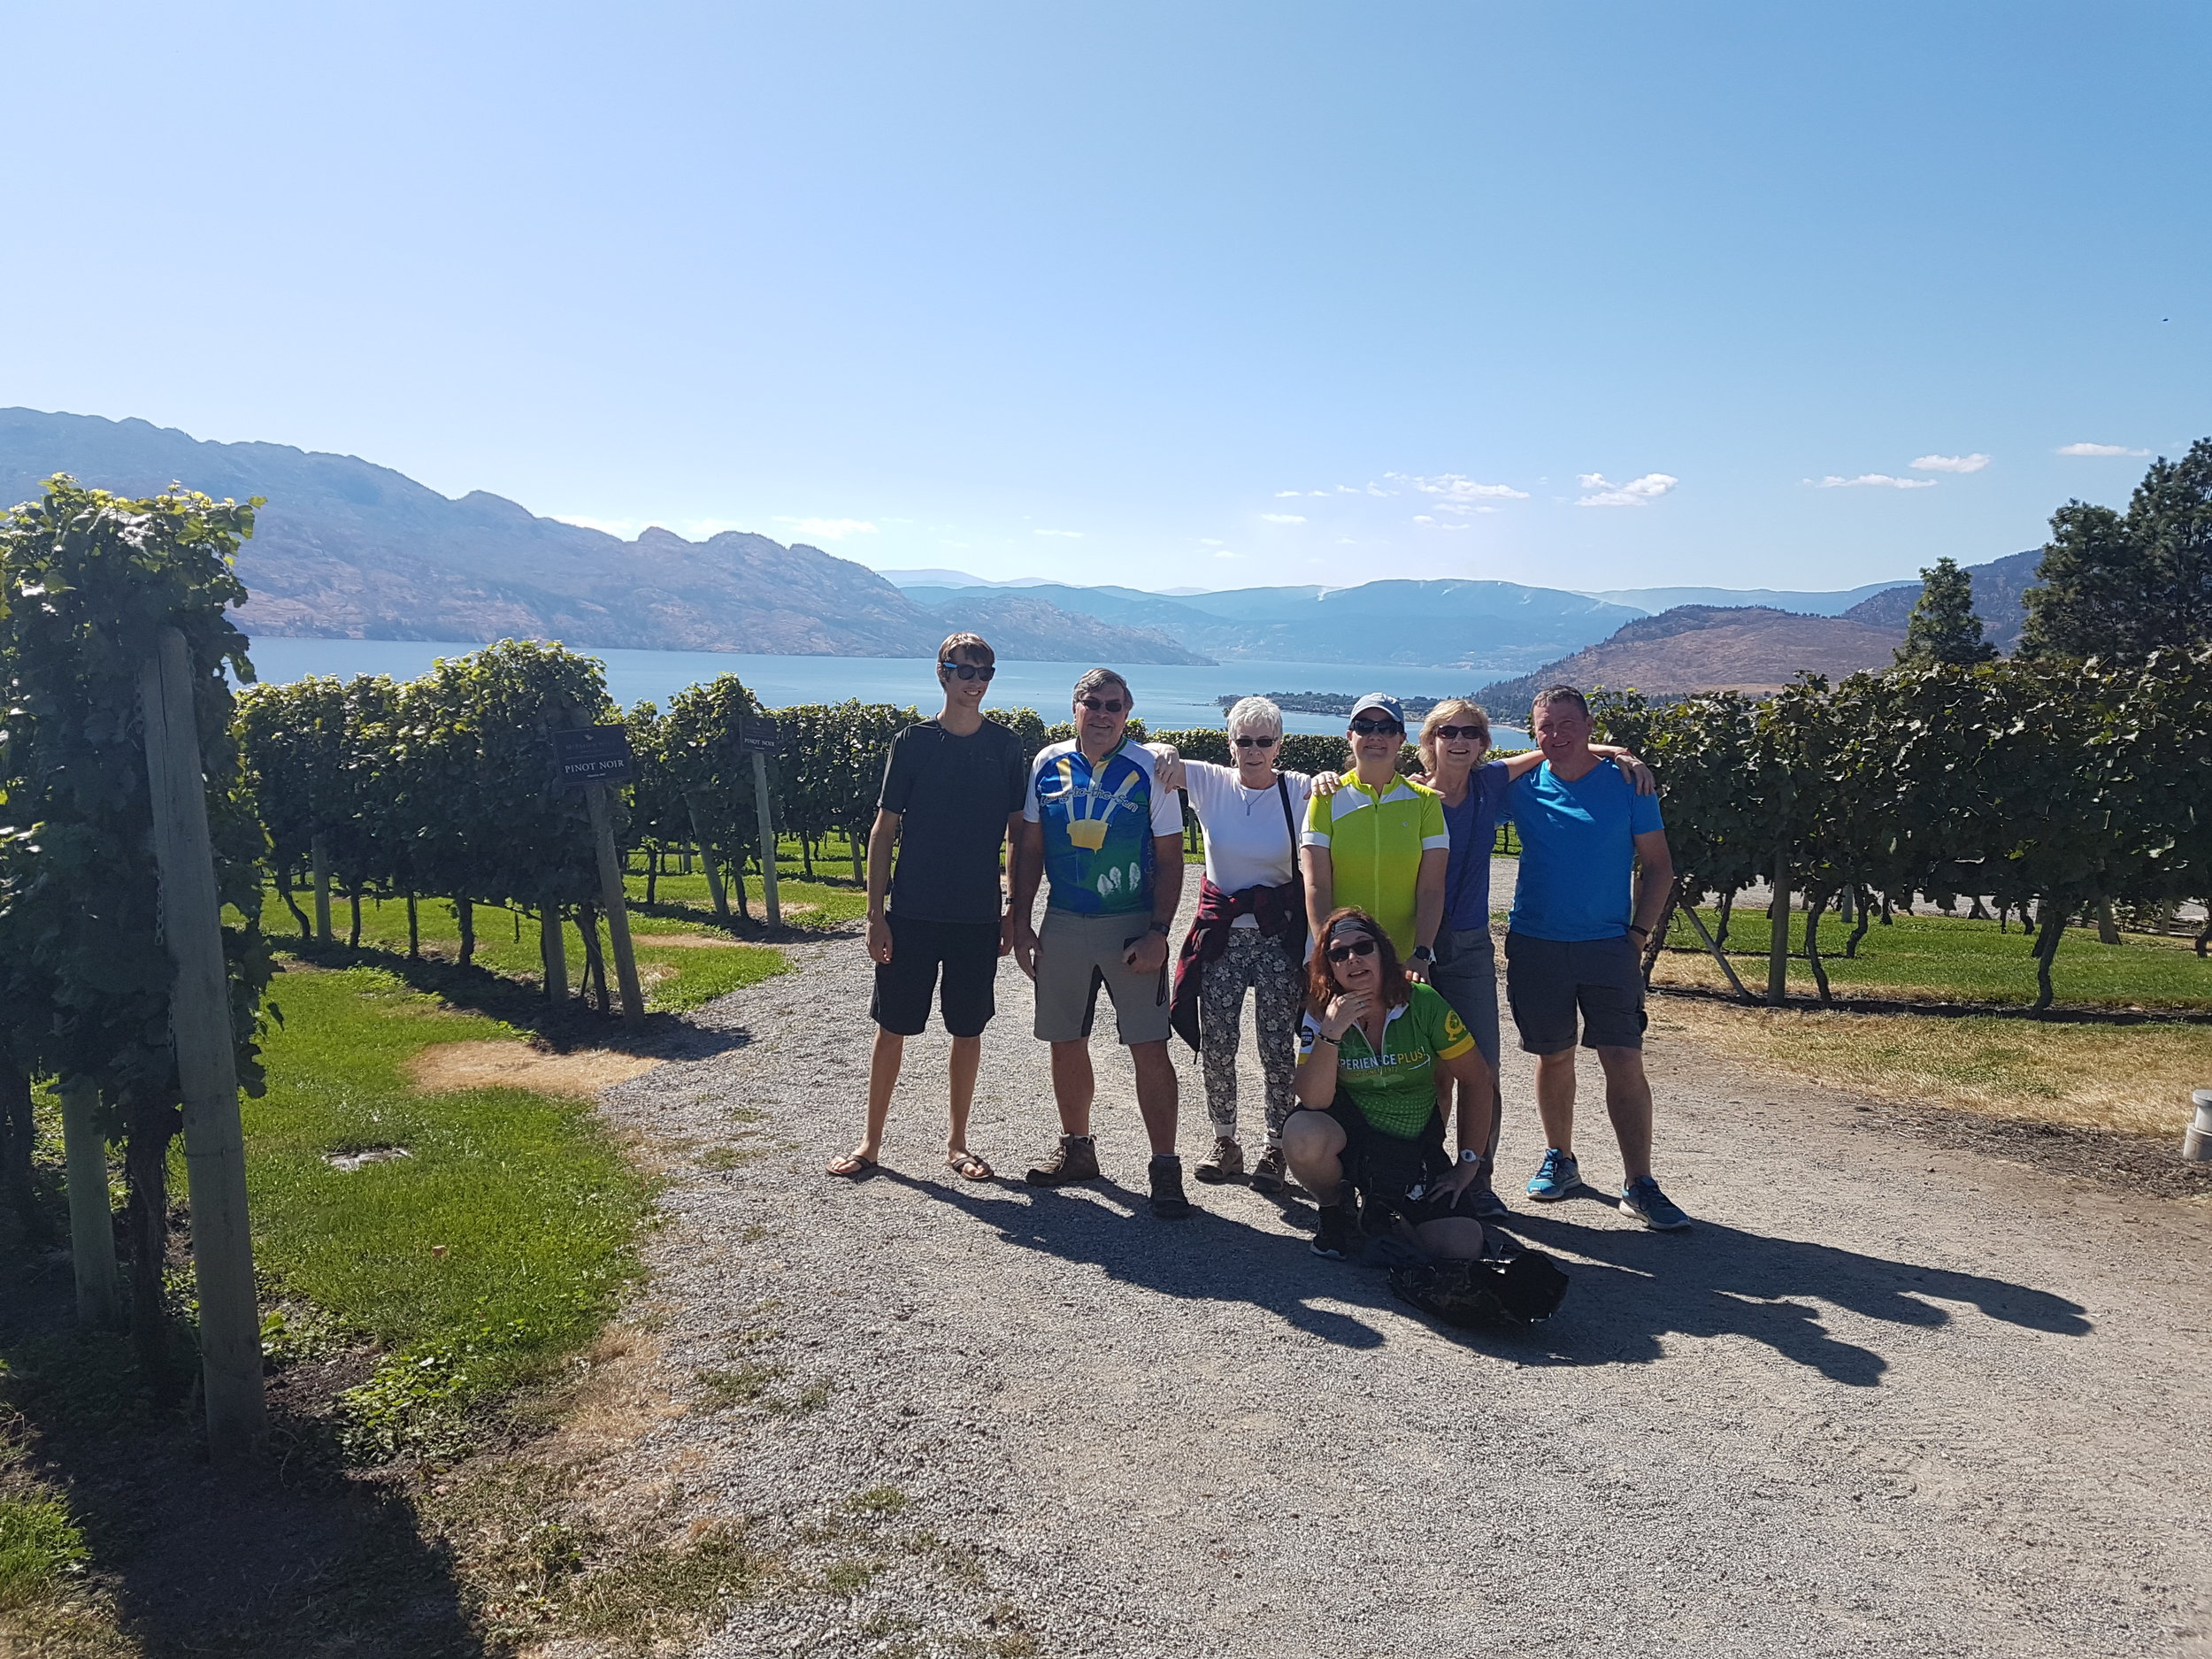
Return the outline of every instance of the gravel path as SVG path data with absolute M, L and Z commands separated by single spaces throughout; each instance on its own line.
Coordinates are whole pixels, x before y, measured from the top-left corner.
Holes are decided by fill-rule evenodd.
M 1502 1655 L 2212 1655 L 2212 1550 L 2204 1466 L 2212 1414 L 2212 1211 L 2101 1190 L 1887 1133 L 1848 1097 L 1762 1083 L 1655 1041 L 1662 1176 L 1701 1225 L 1686 1237 L 1645 1234 L 1594 1197 L 1519 1217 L 1519 1232 L 1564 1260 L 1574 1283 L 1561 1315 L 1532 1334 L 1468 1337 L 1437 1330 L 1393 1300 L 1380 1274 L 1309 1254 L 1310 1207 L 1193 1183 L 1202 1217 L 1163 1225 L 1143 1213 L 1143 1156 L 1125 1061 L 1100 1039 L 1100 1153 L 1114 1185 L 1048 1193 L 1018 1184 L 1054 1131 L 1043 1048 L 1030 1040 L 1028 984 L 1007 964 L 972 1138 L 1002 1179 L 968 1185 L 940 1169 L 943 1039 L 912 1041 L 883 1172 L 856 1186 L 819 1173 L 856 1133 L 867 1048 L 867 964 L 856 939 L 796 947 L 798 972 L 718 1002 L 701 1021 L 744 1041 L 611 1090 L 604 1109 L 671 1166 L 649 1293 L 676 1405 L 606 1471 L 602 1509 L 664 1534 L 719 1517 L 745 1517 L 788 1574 L 698 1654 Z M 1520 1172 L 1539 1150 L 1526 1064 L 1509 1056 L 1506 1169 Z M 1182 1054 L 1186 1162 L 1207 1144 L 1196 1066 Z M 1612 1171 L 1600 1116 L 1583 1150 L 1594 1180 Z

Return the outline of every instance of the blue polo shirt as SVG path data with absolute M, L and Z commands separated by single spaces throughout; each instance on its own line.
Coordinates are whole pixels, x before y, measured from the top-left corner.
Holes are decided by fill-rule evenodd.
M 1522 849 L 1510 928 L 1532 937 L 1573 943 L 1623 937 L 1632 918 L 1635 836 L 1663 828 L 1656 796 L 1637 796 L 1632 783 L 1617 767 L 1604 761 L 1571 783 L 1557 778 L 1547 761 L 1515 780 L 1507 791 L 1505 809 L 1516 826 Z

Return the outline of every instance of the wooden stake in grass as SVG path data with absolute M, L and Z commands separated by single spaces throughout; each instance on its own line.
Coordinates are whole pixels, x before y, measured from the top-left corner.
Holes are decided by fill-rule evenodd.
M 179 630 L 165 627 L 140 679 L 164 933 L 175 971 L 171 993 L 171 1030 L 181 1091 L 204 1383 L 211 1454 L 217 1463 L 237 1463 L 255 1452 L 266 1432 L 259 1317 L 252 1255 L 228 979 L 187 644 Z
M 626 902 L 620 863 L 616 853 L 605 784 L 595 783 L 586 786 L 587 803 L 596 849 L 602 894 L 617 971 L 625 1020 L 634 1025 L 643 1019 L 642 994 L 626 914 Z
M 319 833 L 311 838 L 311 854 L 315 918 L 314 937 L 317 943 L 326 945 L 332 942 L 329 867 L 325 838 Z
M 540 937 L 544 993 L 548 1001 L 557 1008 L 566 1002 L 568 992 L 567 969 L 560 907 L 549 901 L 540 907 Z
M 751 756 L 760 841 L 764 893 L 767 927 L 772 933 L 780 928 L 780 914 L 778 886 L 777 846 L 768 787 L 765 749 L 755 748 Z M 769 731 L 768 742 L 774 742 L 773 722 L 764 722 Z
M 694 795 L 687 797 L 687 805 L 693 827 L 700 846 L 711 901 L 718 918 L 726 922 L 730 918 L 727 895 L 718 862 L 714 857 L 707 837 L 698 796 Z
M 105 1137 L 101 1124 L 97 1087 L 91 1079 L 81 1076 L 64 1079 L 58 1089 L 63 1117 L 67 1198 L 79 1323 L 90 1328 L 114 1328 L 121 1324 L 119 1285 L 108 1178 Z
M 1770 1006 L 1781 1007 L 1786 1002 L 1790 898 L 1789 871 L 1786 851 L 1777 855 L 1772 880 L 1772 894 L 1769 914 L 1770 931 L 1770 963 L 1766 999 Z

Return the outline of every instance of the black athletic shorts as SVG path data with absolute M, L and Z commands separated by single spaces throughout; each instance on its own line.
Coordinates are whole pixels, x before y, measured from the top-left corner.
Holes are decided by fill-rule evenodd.
M 1374 1129 L 1348 1094 L 1340 1092 L 1327 1111 L 1346 1134 L 1347 1144 L 1340 1158 L 1345 1178 L 1363 1194 L 1371 1231 L 1386 1231 L 1392 1213 L 1417 1225 L 1460 1214 L 1473 1218 L 1475 1183 L 1454 1198 L 1428 1196 L 1425 1192 L 1454 1167 L 1446 1147 L 1442 1117 L 1434 1113 L 1420 1136 L 1409 1142 Z M 1407 1192 L 1417 1184 L 1425 1189 L 1421 1199 L 1408 1198 Z
M 954 1037 L 979 1037 L 995 1012 L 994 982 L 999 958 L 999 923 L 933 922 L 902 918 L 892 911 L 887 917 L 893 941 L 892 962 L 877 964 L 870 1015 L 883 1030 L 902 1036 L 913 1036 L 924 1031 L 941 969 L 941 1010 L 945 1030 Z
M 1583 1047 L 1641 1048 L 1647 1018 L 1640 956 L 1632 934 L 1590 941 L 1558 941 L 1509 932 L 1506 942 L 1508 998 L 1524 1051 L 1543 1056 L 1575 1048 L 1578 1026 Z

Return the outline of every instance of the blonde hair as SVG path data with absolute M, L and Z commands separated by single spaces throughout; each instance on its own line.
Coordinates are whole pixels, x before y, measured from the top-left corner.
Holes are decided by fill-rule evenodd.
M 1437 766 L 1434 731 L 1443 724 L 1471 724 L 1479 727 L 1481 742 L 1486 753 L 1492 745 L 1489 719 L 1486 710 L 1469 700 L 1454 698 L 1442 701 L 1434 705 L 1424 719 L 1417 744 L 1425 768 L 1432 775 Z

